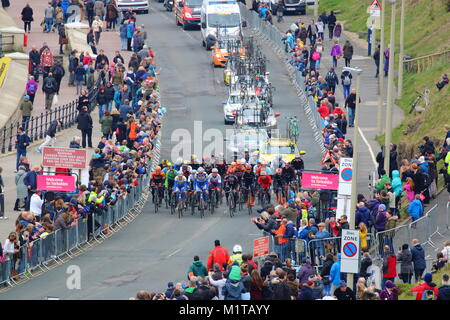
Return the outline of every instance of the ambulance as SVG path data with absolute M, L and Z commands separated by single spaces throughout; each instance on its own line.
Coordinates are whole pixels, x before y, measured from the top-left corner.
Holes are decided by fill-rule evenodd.
M 201 11 L 201 30 L 202 44 L 208 51 L 216 42 L 218 37 L 222 38 L 239 39 L 242 37 L 242 28 L 246 26 L 246 21 L 242 21 L 238 3 L 234 0 L 203 0 Z

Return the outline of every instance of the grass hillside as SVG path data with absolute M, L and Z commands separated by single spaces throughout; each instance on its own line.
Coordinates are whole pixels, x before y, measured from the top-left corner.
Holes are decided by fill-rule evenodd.
M 432 68 L 420 73 L 404 73 L 404 91 L 402 99 L 395 101 L 405 111 L 405 119 L 399 127 L 394 129 L 393 136 L 393 142 L 399 144 L 399 149 L 408 151 L 402 155 L 407 156 L 422 143 L 421 138 L 426 134 L 441 145 L 444 137 L 443 125 L 450 124 L 450 85 L 439 92 L 434 85 L 444 72 L 450 74 L 450 60 L 437 62 Z M 405 46 L 404 51 L 406 56 L 417 57 L 435 53 L 450 49 L 450 39 L 448 31 L 450 27 L 450 0 L 405 0 L 405 36 L 404 40 Z M 339 21 L 345 21 L 345 30 L 361 34 L 367 31 L 366 21 L 368 17 L 367 8 L 371 1 L 351 0 L 321 0 L 319 12 L 334 10 L 341 10 L 337 17 Z M 424 88 L 431 89 L 430 106 L 423 114 L 409 114 L 410 106 L 417 96 L 416 91 L 423 92 Z M 388 0 L 386 0 L 386 21 L 385 44 L 389 42 L 391 7 Z M 397 0 L 396 44 L 397 44 L 396 52 L 398 52 L 400 21 L 400 7 L 401 1 Z M 384 137 L 379 137 L 378 142 L 384 141 Z M 394 66 L 398 67 L 398 57 Z M 379 32 L 376 37 L 379 39 Z

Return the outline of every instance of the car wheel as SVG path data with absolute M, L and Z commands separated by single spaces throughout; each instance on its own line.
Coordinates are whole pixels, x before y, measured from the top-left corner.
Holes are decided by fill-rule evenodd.
M 203 39 L 202 41 L 202 46 L 205 47 L 206 45 L 205 41 Z
M 178 20 L 176 15 L 175 14 L 176 24 L 178 26 L 182 25 L 181 24 Z
M 188 30 L 188 27 L 184 20 L 183 21 L 183 25 L 182 23 L 183 30 Z

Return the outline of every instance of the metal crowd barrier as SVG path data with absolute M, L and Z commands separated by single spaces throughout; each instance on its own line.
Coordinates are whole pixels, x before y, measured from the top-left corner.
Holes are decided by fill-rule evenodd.
M 74 225 L 66 229 L 59 229 L 43 238 L 39 238 L 28 244 L 21 247 L 17 258 L 13 261 L 0 262 L 0 284 L 16 284 L 22 277 L 29 278 L 33 276 L 33 271 L 37 269 L 45 271 L 49 262 L 53 261 L 60 265 L 64 257 L 71 257 L 74 250 L 82 250 L 82 246 L 89 243 L 89 233 L 94 234 L 94 241 L 99 241 L 95 236 L 99 236 L 104 239 L 106 233 L 110 232 L 113 227 L 119 225 L 124 220 L 131 221 L 128 216 L 132 215 L 137 216 L 138 211 L 142 209 L 148 196 L 146 187 L 150 180 L 150 172 L 139 178 L 139 185 L 131 189 L 130 192 L 125 199 L 120 198 L 115 205 L 110 206 L 100 215 L 92 214 L 92 230 L 88 230 L 88 218 L 79 218 Z M 16 264 L 17 277 L 11 277 L 12 263 Z M 96 219 L 100 225 L 96 230 Z

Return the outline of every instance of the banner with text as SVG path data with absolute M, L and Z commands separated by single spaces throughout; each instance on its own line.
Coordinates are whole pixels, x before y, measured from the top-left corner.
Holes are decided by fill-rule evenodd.
M 339 176 L 334 174 L 326 174 L 318 173 L 302 172 L 302 188 L 307 189 L 316 189 L 337 190 L 338 188 L 339 180 Z
M 46 167 L 67 168 L 70 169 L 84 169 L 86 166 L 86 149 L 79 149 L 56 147 L 43 147 L 43 166 Z
M 37 190 L 54 191 L 75 191 L 75 176 L 51 175 L 37 175 Z

